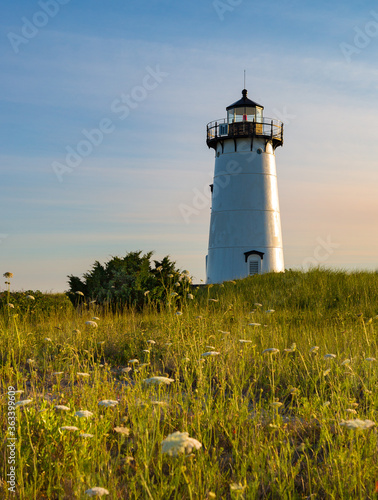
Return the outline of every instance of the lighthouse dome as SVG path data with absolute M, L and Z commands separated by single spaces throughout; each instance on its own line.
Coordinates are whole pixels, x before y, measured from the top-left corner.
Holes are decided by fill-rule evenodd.
M 234 103 L 230 105 L 226 108 L 227 111 L 232 108 L 245 107 L 258 107 L 262 109 L 264 109 L 265 108 L 261 105 L 251 100 L 247 97 L 247 90 L 243 88 L 242 93 L 242 98 Z

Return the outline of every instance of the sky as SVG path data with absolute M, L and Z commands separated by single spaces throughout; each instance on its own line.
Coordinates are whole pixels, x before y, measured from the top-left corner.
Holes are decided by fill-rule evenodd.
M 378 97 L 378 9 L 376 2 L 348 0 L 305 2 L 297 0 L 197 0 L 174 2 L 170 0 L 21 0 L 0 4 L 0 101 L 0 273 L 13 272 L 12 289 L 62 292 L 68 289 L 67 275 L 82 276 L 96 260 L 103 262 L 136 250 L 153 251 L 156 260 L 168 254 L 180 269 L 188 269 L 197 283 L 204 279 L 210 217 L 210 190 L 214 166 L 214 152 L 206 146 L 206 123 L 226 116 L 225 108 L 240 98 L 245 70 L 249 98 L 264 105 L 264 116 L 284 121 L 284 147 L 276 149 L 276 155 L 285 267 L 303 269 L 313 265 L 349 270 L 378 270 L 378 168 Z

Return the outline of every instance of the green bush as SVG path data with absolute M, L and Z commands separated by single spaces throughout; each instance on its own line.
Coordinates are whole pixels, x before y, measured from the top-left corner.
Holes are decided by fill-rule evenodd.
M 103 265 L 96 260 L 91 269 L 80 278 L 72 275 L 68 276 L 70 288 L 67 295 L 75 306 L 86 305 L 94 300 L 97 305 L 109 307 L 113 310 L 121 310 L 126 307 L 133 307 L 139 310 L 146 304 L 153 304 L 161 307 L 163 303 L 171 303 L 173 298 L 176 302 L 185 297 L 189 289 L 191 280 L 187 271 L 181 272 L 175 267 L 175 263 L 167 256 L 160 261 L 155 260 L 151 263 L 153 251 L 142 255 L 141 251 L 127 253 L 124 257 L 113 257 Z

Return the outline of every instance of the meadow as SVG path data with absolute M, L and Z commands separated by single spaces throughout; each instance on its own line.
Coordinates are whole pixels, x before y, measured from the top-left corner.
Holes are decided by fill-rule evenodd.
M 85 296 L 80 308 L 73 307 L 66 297 L 4 291 L 0 310 L 1 456 L 1 498 L 33 500 L 84 499 L 91 496 L 109 499 L 376 499 L 378 490 L 378 458 L 377 435 L 378 411 L 378 272 L 338 272 L 316 268 L 308 272 L 293 271 L 255 276 L 219 285 L 190 288 L 183 299 L 176 296 L 174 285 L 167 288 L 164 305 L 147 300 L 143 311 L 129 310 L 115 312 L 101 308 Z M 13 476 L 15 494 L 10 489 Z

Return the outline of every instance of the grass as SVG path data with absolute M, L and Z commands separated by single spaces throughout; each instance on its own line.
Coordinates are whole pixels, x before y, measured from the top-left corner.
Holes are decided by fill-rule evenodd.
M 95 486 L 106 488 L 110 499 L 305 499 L 377 499 L 378 466 L 377 428 L 349 429 L 344 422 L 357 419 L 378 422 L 378 362 L 367 358 L 377 358 L 378 308 L 378 273 L 345 273 L 317 269 L 307 273 L 288 271 L 284 274 L 269 274 L 197 289 L 193 299 L 180 303 L 169 295 L 168 306 L 158 313 L 152 303 L 141 313 L 131 311 L 115 314 L 92 308 L 79 312 L 71 308 L 50 308 L 43 314 L 43 297 L 39 297 L 41 307 L 34 312 L 25 307 L 19 312 L 4 305 L 0 318 L 0 336 L 1 430 L 5 437 L 9 428 L 7 419 L 8 387 L 24 391 L 16 396 L 16 400 L 32 400 L 29 404 L 16 408 L 16 495 L 8 491 L 9 453 L 4 440 L 1 455 L 2 498 L 37 499 L 88 499 L 86 491 Z M 162 453 L 162 441 L 175 431 L 186 432 L 203 445 L 200 449 L 172 456 Z M 175 380 L 169 384 L 153 385 L 143 381 L 154 376 L 164 376 Z M 85 419 L 74 415 L 78 410 L 89 410 L 93 415 Z M 99 317 L 97 329 L 84 323 L 95 316 Z M 116 406 L 100 406 L 102 400 L 117 400 Z M 76 431 L 62 430 L 63 426 L 76 426 Z M 128 428 L 123 433 L 114 431 L 116 427 Z M 279 349 L 277 353 L 263 352 L 270 348 Z M 202 356 L 205 352 L 219 352 L 215 355 Z M 69 410 L 55 409 L 62 404 Z

